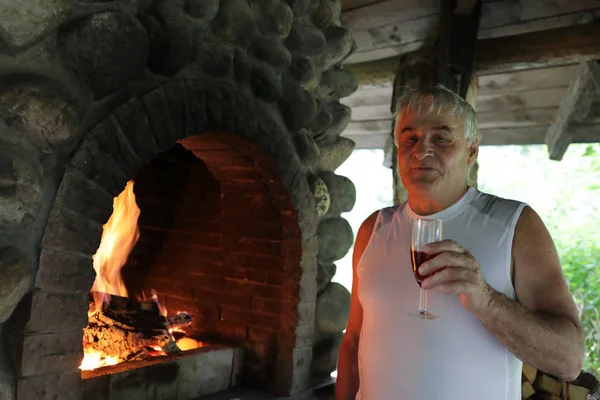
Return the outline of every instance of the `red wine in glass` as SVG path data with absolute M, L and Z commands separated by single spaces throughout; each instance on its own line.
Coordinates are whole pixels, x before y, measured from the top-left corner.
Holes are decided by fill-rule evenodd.
M 434 319 L 439 318 L 427 311 L 427 290 L 422 288 L 421 283 L 429 276 L 423 276 L 418 272 L 418 268 L 426 261 L 433 257 L 436 254 L 427 254 L 422 251 L 423 247 L 430 243 L 437 242 L 442 240 L 442 220 L 436 219 L 413 219 L 411 222 L 411 232 L 410 239 L 411 261 L 414 277 L 420 288 L 419 303 L 418 313 L 414 314 L 409 314 L 420 319 Z
M 434 254 L 427 254 L 421 251 L 411 251 L 411 256 L 413 273 L 416 280 L 420 287 L 425 279 L 429 277 L 434 274 L 431 273 L 425 276 L 421 275 L 418 271 L 418 269 L 421 265 L 421 264 L 430 259 L 433 258 Z

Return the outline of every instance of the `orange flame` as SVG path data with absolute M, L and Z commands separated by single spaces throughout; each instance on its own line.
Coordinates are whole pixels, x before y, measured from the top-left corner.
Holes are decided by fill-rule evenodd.
M 90 348 L 84 348 L 84 357 L 80 366 L 79 365 L 79 369 L 84 370 L 93 370 L 100 367 L 112 365 L 115 365 L 121 361 L 116 357 L 111 357 L 105 356 L 99 351 L 94 350 Z
M 96 279 L 93 286 L 95 309 L 91 312 L 91 316 L 101 309 L 104 302 L 109 300 L 109 294 L 127 297 L 127 291 L 121 276 L 121 269 L 126 262 L 131 251 L 139 239 L 139 231 L 137 223 L 140 214 L 140 210 L 136 203 L 133 187 L 133 181 L 129 181 L 121 194 L 113 200 L 113 212 L 109 220 L 103 227 L 103 232 L 100 245 L 96 253 L 93 257 L 93 265 L 96 272 Z
M 101 242 L 97 251 L 93 258 L 93 266 L 96 272 L 96 278 L 92 288 L 94 299 L 94 305 L 89 312 L 89 316 L 92 316 L 101 310 L 104 303 L 110 300 L 110 295 L 125 297 L 129 296 L 121 275 L 121 270 L 138 240 L 140 235 L 137 223 L 140 214 L 140 210 L 136 203 L 135 195 L 133 191 L 134 183 L 130 180 L 123 191 L 113 202 L 113 213 L 103 228 Z M 83 370 L 92 370 L 102 367 L 116 364 L 126 361 L 118 357 L 110 357 L 84 344 L 84 357 L 79 368 Z M 201 343 L 193 339 L 185 337 L 176 342 L 182 350 L 186 350 L 201 347 Z M 167 309 L 159 301 L 156 291 L 152 290 L 152 295 L 151 299 L 157 303 L 161 315 L 167 318 Z M 167 354 L 158 346 L 154 346 L 152 355 L 157 356 Z M 171 334 L 175 331 L 185 332 L 178 327 L 168 330 Z

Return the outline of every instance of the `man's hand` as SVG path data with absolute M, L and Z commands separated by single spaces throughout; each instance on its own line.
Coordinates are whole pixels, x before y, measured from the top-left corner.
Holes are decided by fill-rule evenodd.
M 443 293 L 459 295 L 461 302 L 465 308 L 473 312 L 483 312 L 489 305 L 492 296 L 493 290 L 484 280 L 477 261 L 467 250 L 451 239 L 429 244 L 423 247 L 422 251 L 428 254 L 436 254 L 433 258 L 423 263 L 419 269 L 419 273 L 424 276 L 434 273 L 422 282 L 422 288 L 431 289 L 439 286 Z

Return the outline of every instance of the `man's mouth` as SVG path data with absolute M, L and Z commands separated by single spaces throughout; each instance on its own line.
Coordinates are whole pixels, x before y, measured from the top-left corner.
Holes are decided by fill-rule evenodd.
M 414 167 L 411 169 L 419 171 L 430 171 L 435 170 L 435 168 L 429 167 Z

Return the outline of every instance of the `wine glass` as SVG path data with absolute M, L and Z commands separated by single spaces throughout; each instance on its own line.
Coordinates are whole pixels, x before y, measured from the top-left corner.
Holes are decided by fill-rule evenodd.
M 437 316 L 427 311 L 427 290 L 422 288 L 421 283 L 428 277 L 432 275 L 423 276 L 419 274 L 418 269 L 423 263 L 437 254 L 426 254 L 421 250 L 426 244 L 441 241 L 442 237 L 442 220 L 436 219 L 413 219 L 411 222 L 411 261 L 414 276 L 420 287 L 419 305 L 418 312 L 412 315 L 420 319 L 437 319 Z

